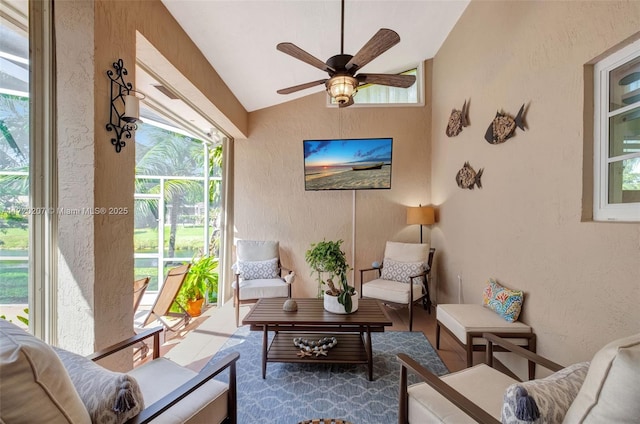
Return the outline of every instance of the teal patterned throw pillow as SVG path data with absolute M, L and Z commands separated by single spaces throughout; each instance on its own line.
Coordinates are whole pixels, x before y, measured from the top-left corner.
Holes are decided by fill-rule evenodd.
M 493 279 L 491 278 L 483 293 L 483 305 L 492 310 L 509 322 L 513 322 L 517 320 L 520 314 L 522 306 L 524 294 L 523 291 L 511 290 L 502 286 Z

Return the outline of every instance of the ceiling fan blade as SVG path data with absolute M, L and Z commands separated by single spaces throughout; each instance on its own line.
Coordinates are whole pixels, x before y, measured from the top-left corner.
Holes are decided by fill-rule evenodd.
M 331 67 L 326 64 L 319 59 L 315 57 L 298 47 L 292 43 L 288 42 L 284 42 L 278 44 L 276 48 L 280 51 L 317 68 L 327 72 L 335 72 L 335 70 Z
M 400 42 L 400 36 L 393 30 L 383 28 L 378 31 L 349 61 L 346 65 L 346 69 L 350 71 L 352 69 L 360 69 L 368 63 L 395 45 Z
M 380 74 L 358 74 L 356 77 L 358 81 L 362 84 L 374 84 L 390 86 L 403 88 L 407 88 L 411 86 L 415 83 L 416 79 L 414 75 L 381 74 Z
M 278 90 L 277 91 L 278 94 L 289 94 L 312 87 L 323 84 L 328 80 L 326 79 L 321 79 L 323 80 L 319 80 L 302 84 L 282 89 Z

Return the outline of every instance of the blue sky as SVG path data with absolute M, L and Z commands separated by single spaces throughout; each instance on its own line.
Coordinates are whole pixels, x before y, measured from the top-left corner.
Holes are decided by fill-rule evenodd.
M 383 139 L 360 139 L 338 140 L 304 140 L 304 148 L 305 166 L 322 166 L 344 164 L 349 164 L 363 162 L 391 162 L 392 138 L 385 138 Z

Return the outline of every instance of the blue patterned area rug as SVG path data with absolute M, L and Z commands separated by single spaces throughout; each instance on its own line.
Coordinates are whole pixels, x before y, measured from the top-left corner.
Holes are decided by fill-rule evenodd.
M 238 424 L 266 423 L 281 424 L 293 424 L 314 418 L 339 418 L 355 424 L 389 424 L 397 422 L 400 365 L 396 358 L 396 353 L 406 353 L 437 375 L 447 374 L 448 370 L 422 332 L 396 332 L 372 333 L 374 369 L 374 381 L 368 381 L 367 365 L 267 363 L 267 379 L 261 379 L 262 331 L 249 331 L 248 325 L 238 329 L 214 357 L 213 361 L 229 352 L 237 351 L 241 354 L 237 365 L 238 405 Z M 226 372 L 217 379 L 228 382 L 228 376 Z M 409 383 L 417 382 L 417 378 L 409 373 Z

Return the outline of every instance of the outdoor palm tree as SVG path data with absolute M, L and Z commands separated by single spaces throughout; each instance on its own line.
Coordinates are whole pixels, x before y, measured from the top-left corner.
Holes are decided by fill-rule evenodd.
M 148 125 L 141 125 L 140 130 L 144 131 L 147 138 L 155 143 L 148 150 L 140 152 L 140 156 L 137 162 L 136 175 L 172 176 L 180 177 L 187 176 L 201 176 L 203 171 L 204 159 L 202 143 L 198 140 L 179 134 Z M 195 203 L 202 200 L 203 192 L 202 184 L 197 181 L 176 179 L 166 181 L 164 189 L 169 212 L 170 232 L 168 250 L 168 256 L 171 257 L 175 254 L 177 226 L 181 209 L 185 203 Z M 150 193 L 160 193 L 160 184 L 153 186 L 144 186 L 144 192 Z M 141 202 L 142 207 L 148 209 L 140 213 L 157 213 L 149 203 Z M 137 192 L 143 192 L 141 188 L 137 187 Z M 135 184 L 142 184 L 138 179 Z
M 29 99 L 27 98 L 5 94 L 0 94 L 0 153 L 0 170 L 14 170 L 28 165 L 29 145 Z
M 5 232 L 7 228 L 19 228 L 26 229 L 28 221 L 27 217 L 18 210 L 28 205 L 23 203 L 29 193 L 28 165 L 29 145 L 29 105 L 28 98 L 5 94 L 0 94 L 0 232 Z M 24 246 L 27 245 L 27 235 L 25 234 Z

